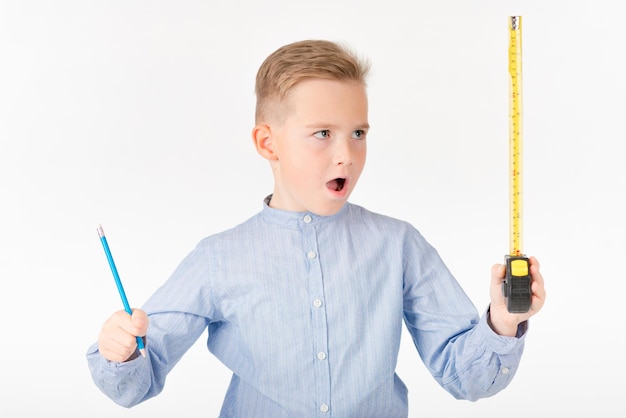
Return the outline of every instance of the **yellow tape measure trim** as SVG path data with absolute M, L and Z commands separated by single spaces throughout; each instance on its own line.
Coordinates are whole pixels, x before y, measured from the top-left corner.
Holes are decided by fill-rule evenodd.
M 523 254 L 522 249 L 522 21 L 521 16 L 511 16 L 509 22 L 509 32 L 510 36 L 509 49 L 510 101 L 509 145 L 510 183 L 510 255 L 518 256 Z

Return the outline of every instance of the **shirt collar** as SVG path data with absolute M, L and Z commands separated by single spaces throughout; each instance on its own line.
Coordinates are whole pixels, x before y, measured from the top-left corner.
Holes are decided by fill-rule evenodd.
M 336 214 L 328 216 L 321 216 L 309 211 L 299 212 L 285 210 L 273 208 L 269 206 L 272 196 L 271 194 L 263 199 L 263 209 L 261 215 L 267 221 L 296 229 L 300 228 L 304 225 L 310 225 L 331 222 L 337 219 L 341 219 L 348 211 L 350 203 L 346 203 Z

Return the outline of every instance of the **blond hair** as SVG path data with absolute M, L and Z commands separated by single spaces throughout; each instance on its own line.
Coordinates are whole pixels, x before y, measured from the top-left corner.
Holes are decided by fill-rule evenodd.
M 286 45 L 281 47 L 267 57 L 260 67 L 257 73 L 255 91 L 257 99 L 255 117 L 257 124 L 271 117 L 282 117 L 279 106 L 288 95 L 292 88 L 300 82 L 309 79 L 324 79 L 342 81 L 355 81 L 365 85 L 370 66 L 369 62 L 360 58 L 346 46 L 334 42 L 322 40 L 305 40 Z

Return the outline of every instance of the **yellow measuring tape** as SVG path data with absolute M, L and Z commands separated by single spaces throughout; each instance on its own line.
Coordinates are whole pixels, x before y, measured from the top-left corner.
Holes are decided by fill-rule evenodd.
M 510 253 L 505 257 L 506 265 L 506 273 L 502 288 L 508 311 L 514 313 L 523 313 L 529 310 L 532 298 L 530 268 L 529 259 L 523 254 L 522 247 L 522 94 L 522 21 L 521 16 L 511 16 L 509 22 L 509 39 L 510 111 L 509 151 L 510 199 Z
M 522 21 L 521 16 L 511 16 L 509 22 L 509 32 L 510 36 L 509 49 L 510 101 L 509 144 L 510 184 L 510 256 L 522 256 L 522 147 Z

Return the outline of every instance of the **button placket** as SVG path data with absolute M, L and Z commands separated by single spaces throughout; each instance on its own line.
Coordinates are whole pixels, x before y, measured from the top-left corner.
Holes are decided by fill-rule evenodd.
M 316 223 L 311 215 L 306 214 L 301 219 L 301 229 L 303 236 L 303 247 L 308 265 L 308 289 L 311 302 L 310 308 L 311 312 L 312 346 L 313 350 L 312 354 L 316 360 L 313 365 L 315 377 L 315 390 L 314 395 L 316 402 L 319 406 L 319 412 L 326 413 L 330 410 L 329 404 L 331 399 L 330 388 L 330 372 L 328 359 L 328 332 L 327 315 L 325 307 L 324 284 L 320 262 L 319 248 L 317 238 Z

